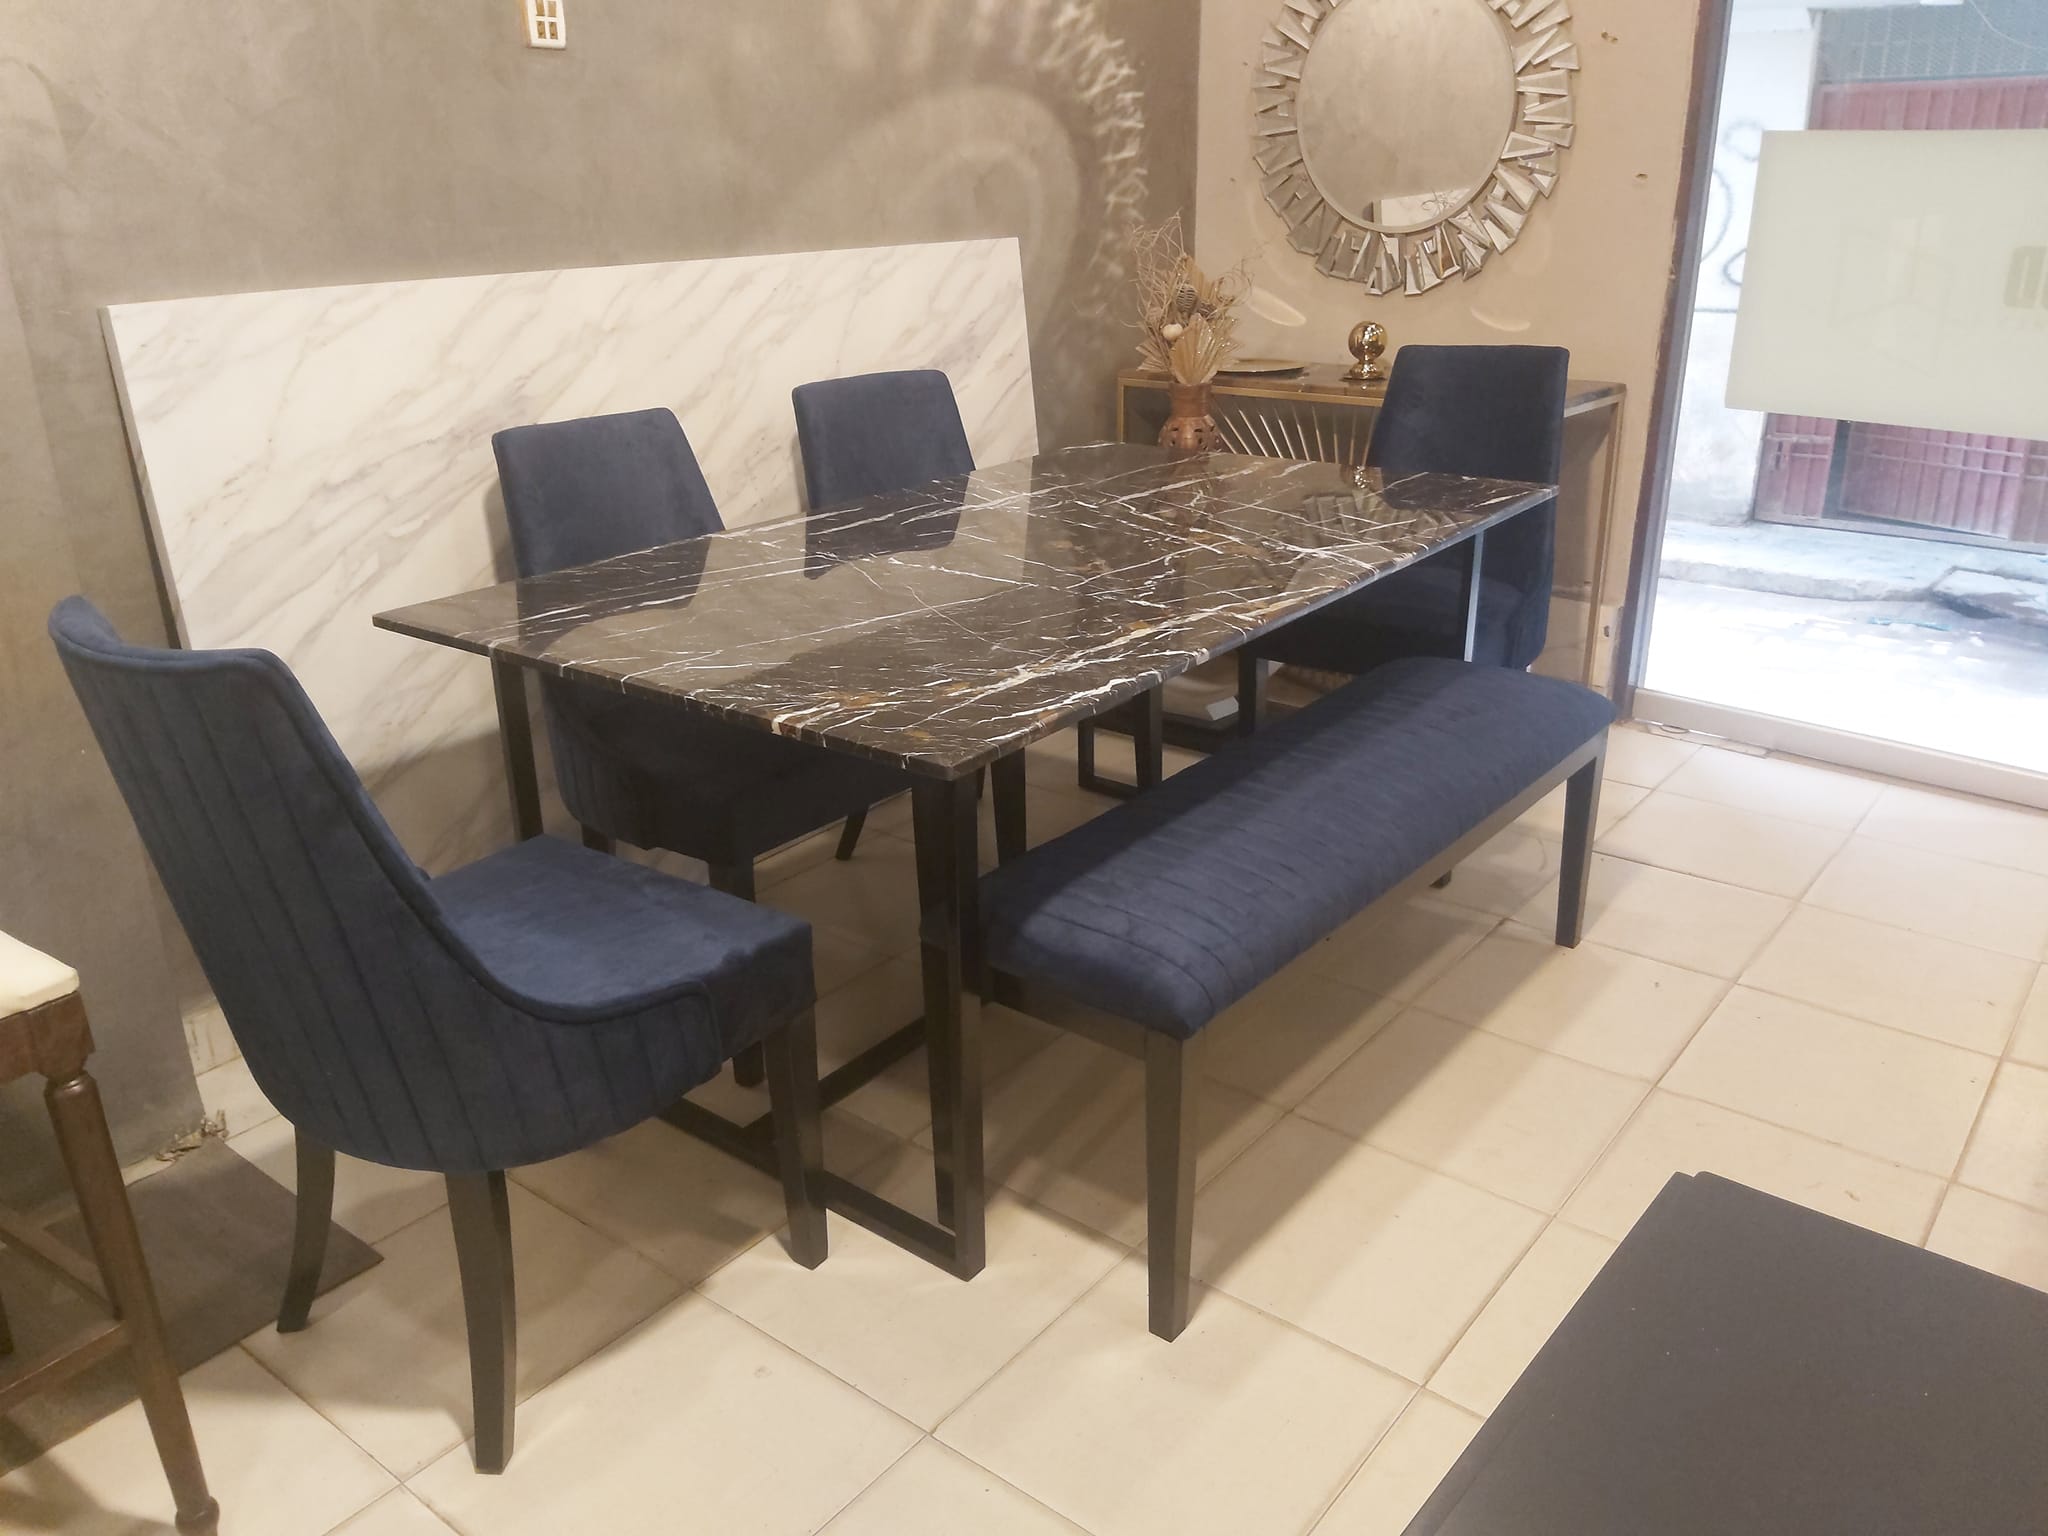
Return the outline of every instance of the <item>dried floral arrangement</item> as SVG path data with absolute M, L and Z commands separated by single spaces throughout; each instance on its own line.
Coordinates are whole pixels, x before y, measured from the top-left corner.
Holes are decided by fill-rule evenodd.
M 1208 383 L 1234 359 L 1235 307 L 1250 286 L 1242 265 L 1211 279 L 1185 250 L 1180 217 L 1177 213 L 1160 224 L 1137 228 L 1130 241 L 1140 331 L 1139 352 L 1147 368 L 1167 373 L 1178 384 Z

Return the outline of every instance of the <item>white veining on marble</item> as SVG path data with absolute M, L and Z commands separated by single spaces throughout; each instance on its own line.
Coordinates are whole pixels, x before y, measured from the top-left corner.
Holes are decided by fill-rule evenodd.
M 1157 448 L 1103 444 L 1060 451 L 931 482 L 817 517 L 772 522 L 379 614 L 380 627 L 576 679 L 590 690 L 616 689 L 923 771 L 955 775 L 1167 679 L 1268 627 L 1447 547 L 1549 496 L 1554 487 L 1446 475 L 1404 474 L 1228 455 L 1179 458 Z
M 475 857 L 509 837 L 487 669 L 473 659 L 371 629 L 373 612 L 485 585 L 511 574 L 489 436 L 507 426 L 667 404 L 682 421 L 729 527 L 786 517 L 801 505 L 789 390 L 808 380 L 893 368 L 938 367 L 951 377 L 976 460 L 1001 463 L 1038 448 L 1018 244 L 1006 239 L 376 284 L 118 305 L 104 319 L 159 554 L 186 645 L 267 647 L 290 663 L 413 855 L 435 870 Z

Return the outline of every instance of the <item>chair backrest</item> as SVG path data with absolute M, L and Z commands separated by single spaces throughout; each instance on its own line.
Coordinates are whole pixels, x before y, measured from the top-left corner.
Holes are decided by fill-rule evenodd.
M 1434 472 L 1555 483 L 1561 472 L 1569 353 L 1565 348 L 1538 346 L 1456 346 L 1410 345 L 1399 349 L 1372 435 L 1366 462 L 1391 473 Z M 1487 534 L 1484 574 L 1511 584 L 1525 599 L 1511 625 L 1510 665 L 1526 665 L 1542 648 L 1555 561 L 1555 498 Z
M 598 561 L 722 530 L 723 523 L 685 432 L 671 410 L 655 409 L 504 429 L 492 436 L 518 575 L 529 576 Z
M 462 1166 L 473 1085 L 459 1082 L 452 1065 L 475 1053 L 449 1047 L 448 1034 L 475 1029 L 490 1000 L 459 959 L 424 876 L 408 859 L 295 679 L 278 657 L 259 650 L 177 651 L 127 645 L 90 603 L 74 596 L 53 610 L 49 631 L 131 814 L 257 1082 L 285 1116 L 329 1148 L 413 1168 Z
M 939 370 L 907 370 L 821 381 L 798 386 L 792 394 L 809 507 L 815 511 L 937 479 L 970 473 L 976 468 L 950 382 Z

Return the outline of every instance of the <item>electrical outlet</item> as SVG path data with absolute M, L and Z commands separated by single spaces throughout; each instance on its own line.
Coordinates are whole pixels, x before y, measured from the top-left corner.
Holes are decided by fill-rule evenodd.
M 524 0 L 528 45 L 533 48 L 562 49 L 566 47 L 566 25 L 564 13 L 565 0 Z

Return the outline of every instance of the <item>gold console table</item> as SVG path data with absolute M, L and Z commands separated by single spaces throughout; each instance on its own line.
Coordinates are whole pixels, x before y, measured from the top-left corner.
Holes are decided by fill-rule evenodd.
M 1574 379 L 1568 384 L 1566 448 L 1557 507 L 1557 552 L 1549 643 L 1533 670 L 1579 680 L 1610 693 L 1617 598 L 1610 595 L 1610 570 L 1625 566 L 1625 553 L 1611 562 L 1625 386 L 1617 383 Z M 1362 462 L 1385 385 L 1347 382 L 1341 364 L 1309 363 L 1290 373 L 1226 374 L 1216 380 L 1212 410 L 1227 447 L 1242 453 L 1326 462 Z M 1164 374 L 1134 369 L 1117 374 L 1117 437 L 1124 442 L 1154 442 L 1166 417 L 1168 380 Z

